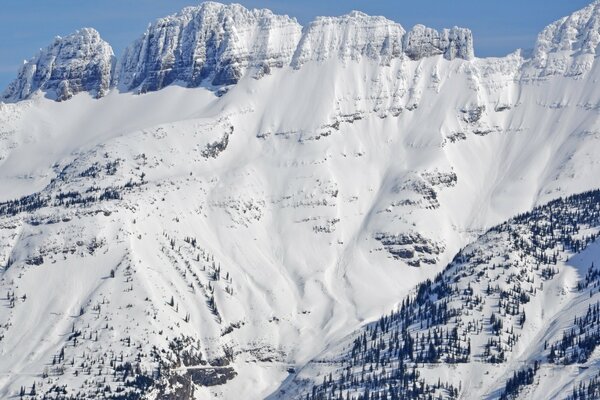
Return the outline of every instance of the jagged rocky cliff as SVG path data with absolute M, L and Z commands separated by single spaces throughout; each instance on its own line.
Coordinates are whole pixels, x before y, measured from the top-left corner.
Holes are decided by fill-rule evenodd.
M 600 42 L 600 1 L 595 1 L 588 6 L 549 25 L 539 34 L 534 53 L 534 65 L 541 70 L 543 76 L 555 75 L 578 76 L 590 70 L 597 54 L 600 52 L 599 46 Z
M 59 101 L 68 99 L 80 92 L 88 92 L 94 96 L 100 97 L 106 94 L 110 87 L 114 59 L 112 47 L 101 38 L 96 30 L 89 28 L 85 28 L 65 37 L 57 37 L 51 45 L 41 51 L 22 66 L 15 81 L 11 83 L 2 96 L 2 100 L 15 101 L 25 99 L 39 90 L 46 93 L 51 97 Z
M 246 73 L 258 79 L 273 69 L 289 66 L 298 69 L 308 62 L 338 59 L 342 61 L 368 59 L 386 65 L 392 59 L 405 57 L 413 61 L 440 55 L 447 60 L 459 59 L 474 60 L 473 39 L 470 29 L 455 27 L 439 31 L 419 24 L 407 31 L 399 24 L 383 17 L 371 16 L 355 11 L 340 17 L 320 17 L 304 28 L 293 18 L 263 9 L 249 10 L 238 4 L 226 5 L 208 1 L 198 6 L 188 7 L 176 14 L 159 19 L 149 26 L 145 33 L 125 50 L 121 58 L 116 63 L 110 45 L 101 39 L 97 31 L 86 28 L 63 38 L 57 37 L 52 44 L 24 64 L 17 77 L 4 92 L 1 100 L 11 102 L 27 99 L 38 90 L 57 100 L 65 100 L 80 92 L 88 92 L 96 97 L 104 96 L 111 88 L 118 87 L 121 91 L 152 92 L 175 83 L 187 87 L 196 87 L 201 85 L 218 86 L 236 84 Z M 590 70 L 600 45 L 600 2 L 596 1 L 583 9 L 551 24 L 539 34 L 531 60 L 523 64 L 522 77 L 528 79 L 555 75 L 578 76 Z
M 473 40 L 470 30 L 456 27 L 439 32 L 418 24 L 408 34 L 401 25 L 382 17 L 371 16 L 355 11 L 340 17 L 320 17 L 303 29 L 294 18 L 273 14 L 270 10 L 260 9 L 249 10 L 238 4 L 226 5 L 208 1 L 199 6 L 185 8 L 181 12 L 158 20 L 149 26 L 145 33 L 126 49 L 114 69 L 111 47 L 100 38 L 96 30 L 84 29 L 64 38 L 57 38 L 54 43 L 25 65 L 3 96 L 4 101 L 18 101 L 29 97 L 39 90 L 58 100 L 64 100 L 81 91 L 87 91 L 96 96 L 103 96 L 112 87 L 140 92 L 155 91 L 174 83 L 189 87 L 196 87 L 203 84 L 215 86 L 236 84 L 247 72 L 257 78 L 269 73 L 271 69 L 291 66 L 296 69 L 310 61 L 371 59 L 386 64 L 392 58 L 407 57 L 414 60 L 441 55 L 448 60 L 457 59 L 473 60 Z
M 310 61 L 324 61 L 330 59 L 351 60 L 355 61 L 365 58 L 376 60 L 382 60 L 399 57 L 402 53 L 402 45 L 401 40 L 405 32 L 401 25 L 382 17 L 373 17 L 356 11 L 342 17 L 320 17 L 306 27 L 293 58 L 292 65 L 297 68 Z
M 265 73 L 272 67 L 281 67 L 289 64 L 301 34 L 301 26 L 293 19 L 287 16 L 278 16 L 267 10 L 249 10 L 237 4 L 227 6 L 216 3 L 209 2 L 196 7 L 188 7 L 177 14 L 158 20 L 150 26 L 143 36 L 127 49 L 120 63 L 120 67 L 116 79 L 127 89 L 140 88 L 141 91 L 155 91 L 176 81 L 190 87 L 199 86 L 206 78 L 212 85 L 224 85 L 236 83 L 248 67 L 260 68 Z

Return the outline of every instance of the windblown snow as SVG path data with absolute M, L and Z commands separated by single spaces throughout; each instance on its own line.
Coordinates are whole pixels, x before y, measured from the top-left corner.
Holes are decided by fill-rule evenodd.
M 25 64 L 0 102 L 0 397 L 32 399 L 335 398 L 393 399 L 374 379 L 391 379 L 400 357 L 376 364 L 361 353 L 346 371 L 353 340 L 369 331 L 369 349 L 379 339 L 396 344 L 392 336 L 394 326 L 405 344 L 411 334 L 425 338 L 432 319 L 419 321 L 416 310 L 406 314 L 414 324 L 401 336 L 404 322 L 376 322 L 420 291 L 417 285 L 442 273 L 461 292 L 452 296 L 453 307 L 470 309 L 458 323 L 455 342 L 442 342 L 448 351 L 401 361 L 419 372 L 402 376 L 416 385 L 399 398 L 500 398 L 508 387 L 528 398 L 565 398 L 571 395 L 581 382 L 589 386 L 600 372 L 595 349 L 585 357 L 571 357 L 572 347 L 559 344 L 564 331 L 589 326 L 586 311 L 599 300 L 593 263 L 599 264 L 596 220 L 582 218 L 598 211 L 596 192 L 559 203 L 546 202 L 595 189 L 600 172 L 600 65 L 595 61 L 600 40 L 600 0 L 550 25 L 540 35 L 531 59 L 518 50 L 504 58 L 475 58 L 470 30 L 456 27 L 439 31 L 420 25 L 408 30 L 385 18 L 353 12 L 342 17 L 320 17 L 304 28 L 293 18 L 237 5 L 201 4 L 152 23 L 147 31 L 116 60 L 111 49 L 92 28 L 58 39 Z M 481 281 L 508 279 L 485 304 L 476 303 L 486 287 Z M 518 234 L 523 243 L 534 239 L 533 251 L 521 255 L 522 244 L 497 226 Z M 502 340 L 489 344 L 491 333 L 502 317 Z M 435 326 L 450 337 L 453 327 L 449 321 Z M 442 300 L 441 292 L 423 300 L 428 306 Z M 517 308 L 505 308 L 495 302 L 521 301 Z M 525 370 L 514 390 L 513 374 Z M 454 256 L 480 254 L 481 260 Z

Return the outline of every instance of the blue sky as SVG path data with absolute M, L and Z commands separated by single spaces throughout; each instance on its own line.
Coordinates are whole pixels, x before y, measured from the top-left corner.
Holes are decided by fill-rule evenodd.
M 360 0 L 236 0 L 248 8 L 269 8 L 275 12 L 296 17 L 304 25 L 319 15 L 341 15 L 353 10 L 360 10 L 372 15 L 383 15 L 401 24 L 407 29 L 418 22 L 438 29 L 456 25 L 471 28 L 474 34 L 476 55 L 481 57 L 505 55 L 517 48 L 532 48 L 538 32 L 551 22 L 589 4 L 590 0 Z M 131 42 L 144 31 L 148 23 L 159 17 L 176 12 L 185 6 L 199 4 L 199 1 L 186 0 L 3 0 L 0 7 L 0 91 L 14 78 L 21 62 L 33 56 L 38 49 L 49 44 L 54 36 L 68 34 L 81 27 L 94 27 L 113 47 L 117 55 Z

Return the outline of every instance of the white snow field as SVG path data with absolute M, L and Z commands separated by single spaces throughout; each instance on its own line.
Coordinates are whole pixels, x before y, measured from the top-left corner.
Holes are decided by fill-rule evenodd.
M 355 12 L 339 18 L 320 18 L 304 29 L 291 17 L 210 2 L 157 21 L 118 61 L 93 29 L 86 29 L 57 41 L 26 65 L 0 101 L 0 323 L 0 398 L 55 399 L 225 399 L 304 398 L 312 379 L 321 384 L 323 372 L 310 361 L 338 352 L 362 326 L 390 312 L 421 282 L 439 274 L 459 251 L 497 224 L 551 200 L 600 187 L 600 62 L 600 5 L 598 1 L 543 30 L 531 56 L 519 51 L 502 58 L 474 58 L 470 32 L 462 27 L 438 32 L 419 26 L 408 32 L 396 22 Z M 459 399 L 497 398 L 507 379 L 523 365 L 548 356 L 543 341 L 559 336 L 600 294 L 573 291 L 593 260 L 600 266 L 599 244 L 590 244 L 583 253 L 565 252 L 556 267 L 560 272 L 531 304 L 519 343 L 505 361 L 422 368 L 425 375 L 460 385 Z M 596 352 L 584 363 L 560 366 L 543 363 L 534 383 L 519 393 L 522 398 L 566 398 L 576 384 L 600 371 Z

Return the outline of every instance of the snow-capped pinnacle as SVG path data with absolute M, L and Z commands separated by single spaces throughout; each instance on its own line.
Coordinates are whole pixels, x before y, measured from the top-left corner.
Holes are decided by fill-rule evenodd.
M 249 10 L 238 4 L 225 5 L 212 2 L 207 2 L 195 7 L 187 7 L 177 14 L 162 18 L 151 24 L 143 36 L 127 49 L 120 63 L 117 80 L 126 89 L 139 88 L 141 92 L 157 90 L 174 82 L 180 82 L 186 86 L 193 87 L 200 85 L 204 79 L 209 78 L 212 85 L 235 84 L 249 67 L 257 67 L 261 73 L 267 72 L 272 67 L 280 67 L 289 64 L 301 34 L 301 27 L 294 18 L 272 14 L 271 10 L 261 9 Z
M 590 69 L 594 61 L 595 56 L 600 53 L 600 1 L 597 0 L 584 8 L 547 26 L 538 36 L 533 58 L 534 65 L 542 70 L 542 75 L 551 75 L 562 74 L 570 76 L 580 75 Z
M 344 60 L 358 60 L 364 57 L 380 60 L 399 57 L 402 53 L 402 38 L 405 32 L 401 25 L 383 17 L 375 16 L 369 16 L 359 11 L 353 11 L 346 15 L 338 17 L 319 17 L 305 28 L 292 62 L 293 68 L 298 68 L 309 61 L 322 61 L 332 58 L 338 58 Z
M 95 29 L 89 28 L 84 28 L 64 37 L 56 37 L 51 45 L 44 49 L 22 66 L 17 77 L 8 87 L 2 95 L 2 99 L 8 101 L 17 101 L 29 98 L 34 93 L 39 90 L 45 93 L 49 97 L 59 100 L 65 100 L 80 92 L 88 92 L 97 97 L 103 96 L 109 90 L 114 57 L 112 47 L 103 40 Z
M 429 28 L 422 25 L 415 25 L 404 37 L 403 44 L 404 52 L 412 59 L 418 59 L 438 55 L 443 55 L 446 59 L 451 60 L 457 58 L 461 58 L 467 60 L 474 59 L 473 40 L 471 30 L 464 28 L 454 27 L 451 29 L 444 29 L 440 32 L 432 28 Z

